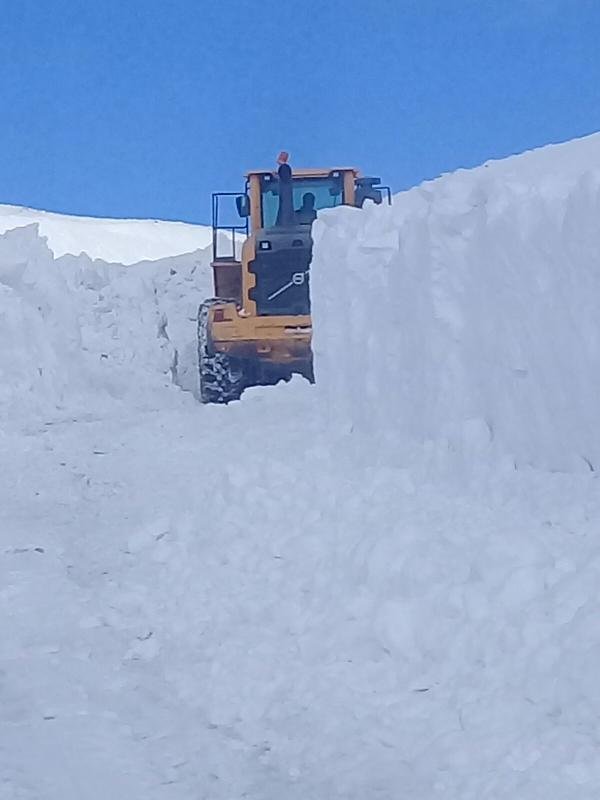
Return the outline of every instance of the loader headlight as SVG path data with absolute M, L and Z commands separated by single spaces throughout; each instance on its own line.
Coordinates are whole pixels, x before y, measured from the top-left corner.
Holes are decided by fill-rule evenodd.
M 264 240 L 259 242 L 259 249 L 264 251 L 271 250 L 271 242 L 267 240 Z

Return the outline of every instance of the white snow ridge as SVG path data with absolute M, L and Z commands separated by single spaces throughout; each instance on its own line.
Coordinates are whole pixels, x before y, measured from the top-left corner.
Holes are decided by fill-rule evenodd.
M 0 236 L 0 590 L 4 623 L 0 646 L 0 800 L 191 800 L 373 800 L 596 800 L 600 795 L 598 582 L 600 578 L 600 437 L 594 420 L 599 392 L 600 135 L 446 176 L 395 197 L 393 206 L 323 211 L 314 227 L 312 286 L 317 380 L 251 390 L 227 407 L 202 406 L 196 401 L 195 316 L 199 301 L 210 294 L 210 253 L 198 243 L 177 245 L 162 259 L 136 263 L 134 246 L 120 264 L 89 254 L 66 217 L 59 224 L 74 240 L 64 252 L 28 225 Z
M 47 239 L 48 245 L 56 257 L 68 254 L 75 255 L 85 253 L 93 259 L 99 259 L 128 265 L 144 260 L 156 260 L 193 251 L 208 246 L 211 241 L 211 228 L 204 226 L 155 220 L 106 219 L 77 216 L 68 216 L 23 207 L 0 205 L 0 234 L 15 228 L 37 224 L 41 235 Z

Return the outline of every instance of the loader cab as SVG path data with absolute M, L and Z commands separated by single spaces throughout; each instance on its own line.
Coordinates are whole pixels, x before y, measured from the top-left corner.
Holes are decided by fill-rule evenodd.
M 342 167 L 331 169 L 300 169 L 292 170 L 293 203 L 299 224 L 311 224 L 314 219 L 314 215 L 305 214 L 307 196 L 312 196 L 312 210 L 317 211 L 342 205 L 361 207 L 368 198 L 378 205 L 385 199 L 391 204 L 391 193 L 389 187 L 382 186 L 379 178 L 362 176 L 356 168 Z M 278 172 L 270 170 L 258 170 L 247 173 L 244 194 L 238 196 L 236 203 L 239 216 L 249 221 L 250 232 L 276 226 L 280 202 L 280 182 Z
M 289 195 L 289 186 L 283 181 L 279 170 L 256 170 L 246 173 L 244 193 L 213 193 L 213 264 L 215 296 L 232 299 L 240 303 L 248 299 L 248 279 L 241 261 L 251 261 L 250 255 L 245 260 L 241 251 L 249 252 L 256 246 L 261 248 L 261 243 L 252 241 L 258 236 L 264 248 L 268 248 L 268 240 L 277 229 L 298 227 L 298 247 L 306 247 L 305 239 L 310 237 L 310 229 L 318 211 L 343 205 L 361 207 L 368 198 L 379 205 L 387 192 L 387 200 L 391 202 L 390 187 L 381 186 L 379 178 L 363 177 L 357 169 L 349 167 L 322 169 L 291 169 L 285 162 L 284 166 L 291 182 L 291 199 Z M 280 313 L 274 307 L 267 311 L 263 313 Z M 251 301 L 251 313 L 259 313 Z
M 359 173 L 351 167 L 331 170 L 292 170 L 292 200 L 294 213 L 293 224 L 310 225 L 314 220 L 318 211 L 343 205 L 355 205 L 355 183 Z M 255 171 L 247 174 L 246 193 L 239 201 L 238 208 L 240 215 L 249 218 L 251 232 L 276 227 L 280 218 L 281 184 L 277 171 Z

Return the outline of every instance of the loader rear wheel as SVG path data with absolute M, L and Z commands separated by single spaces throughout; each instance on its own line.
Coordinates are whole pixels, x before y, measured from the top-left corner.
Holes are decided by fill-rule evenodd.
M 224 404 L 239 399 L 245 387 L 245 377 L 244 362 L 240 359 L 233 358 L 223 353 L 215 352 L 211 345 L 210 331 L 208 324 L 209 310 L 216 305 L 223 304 L 224 300 L 212 299 L 201 303 L 198 314 L 198 353 L 200 398 L 203 403 L 215 403 Z

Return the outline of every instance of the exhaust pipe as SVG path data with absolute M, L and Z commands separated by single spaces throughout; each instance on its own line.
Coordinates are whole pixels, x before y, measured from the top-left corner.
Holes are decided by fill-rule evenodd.
M 293 187 L 291 167 L 287 163 L 283 163 L 278 167 L 279 187 L 279 206 L 276 221 L 276 226 L 281 227 L 290 227 L 294 225 Z

